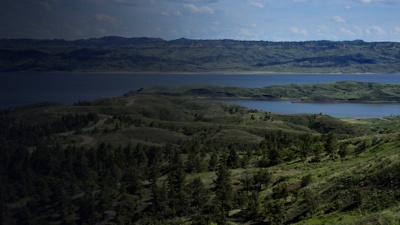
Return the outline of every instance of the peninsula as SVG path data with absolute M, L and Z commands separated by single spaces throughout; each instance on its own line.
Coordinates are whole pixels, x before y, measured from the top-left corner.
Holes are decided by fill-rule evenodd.
M 338 82 L 318 84 L 300 85 L 296 84 L 277 86 L 269 86 L 261 88 L 228 87 L 208 86 L 187 86 L 175 88 L 173 87 L 155 87 L 142 90 L 143 93 L 151 94 L 173 96 L 192 96 L 202 98 L 241 98 L 259 100 L 291 100 L 295 102 L 323 102 L 370 103 L 396 103 L 400 102 L 400 85 L 394 84 L 373 83 L 367 82 L 342 81 Z M 126 95 L 132 95 L 136 94 L 134 91 Z

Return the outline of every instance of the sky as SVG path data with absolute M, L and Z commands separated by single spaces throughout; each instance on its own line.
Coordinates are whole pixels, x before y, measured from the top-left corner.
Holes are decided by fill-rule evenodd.
M 0 38 L 66 39 L 71 40 L 110 36 L 133 37 L 154 37 L 169 40 L 182 38 L 195 39 L 223 39 L 246 40 L 286 41 L 329 40 L 335 41 L 360 39 L 366 41 L 400 41 L 400 0 L 0 0 Z

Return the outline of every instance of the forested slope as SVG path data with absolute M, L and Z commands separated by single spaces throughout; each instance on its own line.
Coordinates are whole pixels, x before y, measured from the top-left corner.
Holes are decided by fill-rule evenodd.
M 400 117 L 377 119 L 342 121 L 326 115 L 278 115 L 227 104 L 203 101 L 189 97 L 173 97 L 139 93 L 135 95 L 88 102 L 78 102 L 73 106 L 46 103 L 4 110 L 0 114 L 0 173 L 1 177 L 0 208 L 2 224 L 389 224 L 399 220 L 400 181 L 399 134 Z

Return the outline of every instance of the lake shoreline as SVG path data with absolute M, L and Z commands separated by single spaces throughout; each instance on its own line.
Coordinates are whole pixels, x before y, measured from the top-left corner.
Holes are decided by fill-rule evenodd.
M 391 74 L 358 74 L 354 75 L 350 74 L 307 74 L 303 75 L 291 74 L 268 74 L 250 73 L 254 75 L 240 74 L 237 70 L 235 75 L 209 73 L 205 76 L 200 73 L 181 73 L 177 74 L 169 73 L 148 73 L 144 74 L 140 73 L 132 73 L 128 72 L 111 74 L 108 72 L 99 73 L 93 72 L 84 72 L 80 73 L 76 72 L 45 72 L 24 72 L 18 73 L 12 72 L 0 73 L 0 109 L 5 109 L 12 107 L 33 104 L 41 102 L 56 102 L 62 104 L 72 104 L 79 101 L 93 101 L 97 99 L 112 97 L 119 97 L 132 91 L 135 92 L 143 87 L 145 91 L 152 87 L 165 86 L 172 88 L 176 88 L 189 85 L 200 86 L 238 87 L 256 89 L 266 87 L 286 85 L 295 83 L 301 85 L 313 85 L 319 83 L 326 83 L 339 82 L 345 80 L 360 82 L 369 82 L 393 84 L 400 84 L 400 76 Z M 269 107 L 267 111 L 272 111 L 277 110 L 281 107 L 291 106 L 304 108 L 308 108 L 307 102 L 301 102 L 301 104 L 291 104 L 300 98 L 285 98 L 278 101 L 291 101 L 287 104 Z M 390 109 L 378 116 L 386 115 L 397 114 L 400 110 L 395 103 L 390 103 Z M 354 116 L 368 113 L 369 109 L 360 109 L 358 107 Z M 385 102 L 375 102 L 367 105 L 385 108 Z M 329 103 L 325 102 L 323 103 L 315 102 L 310 106 L 317 108 L 318 103 L 322 108 Z M 253 99 L 253 104 L 258 104 L 263 105 L 264 99 L 258 103 Z M 316 109 L 315 113 L 323 110 Z M 280 97 L 272 93 L 271 96 Z M 330 114 L 328 110 L 323 113 Z M 285 112 L 290 114 L 290 110 Z M 279 98 L 275 98 L 271 100 L 276 100 Z M 231 93 L 224 90 L 223 92 Z M 261 92 L 255 94 L 263 94 Z M 354 101 L 350 103 L 358 103 Z
M 3 70 L 0 74 L 11 73 L 19 73 L 23 74 L 26 73 L 49 74 L 55 73 L 60 74 L 77 74 L 75 73 L 84 74 L 108 74 L 113 75 L 111 74 L 142 75 L 390 75 L 400 75 L 400 73 L 384 73 L 386 72 L 378 73 L 374 73 L 368 72 L 364 73 L 360 72 L 349 73 L 341 72 L 314 72 L 316 73 L 308 72 L 287 72 L 265 71 L 215 71 L 193 72 L 171 71 L 166 72 L 160 71 L 10 71 L 4 72 Z
M 243 97 L 216 97 L 212 98 L 208 97 L 195 97 L 199 99 L 200 99 L 216 101 L 221 100 L 226 101 L 242 101 L 240 100 L 249 101 L 255 101 L 276 102 L 290 102 L 293 104 L 361 104 L 382 105 L 386 105 L 391 104 L 396 105 L 400 105 L 400 102 L 390 101 L 347 101 L 335 100 L 327 101 L 309 100 L 305 100 L 293 98 L 283 98 L 269 99 L 265 98 Z

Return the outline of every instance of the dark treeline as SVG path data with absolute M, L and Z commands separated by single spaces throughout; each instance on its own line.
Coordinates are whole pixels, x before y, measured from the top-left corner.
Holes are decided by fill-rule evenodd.
M 3 115 L 0 115 L 0 139 L 9 142 L 16 144 L 27 146 L 31 146 L 39 144 L 43 139 L 43 138 L 48 137 L 52 134 L 69 131 L 78 131 L 82 128 L 87 126 L 91 122 L 98 120 L 98 115 L 93 113 L 83 114 L 68 114 L 63 116 L 59 119 L 55 121 L 42 124 L 34 125 L 27 125 L 23 123 L 17 122 L 15 119 L 8 117 L 6 113 L 3 113 Z

